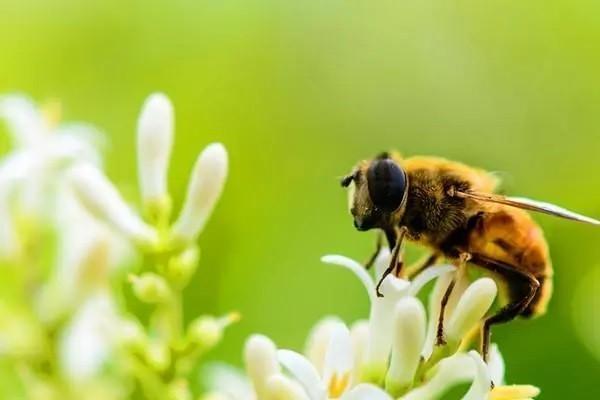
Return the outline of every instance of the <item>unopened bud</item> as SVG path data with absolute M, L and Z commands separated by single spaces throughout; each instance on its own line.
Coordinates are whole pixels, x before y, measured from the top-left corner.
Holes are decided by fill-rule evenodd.
M 138 299 L 146 303 L 162 303 L 168 301 L 170 297 L 170 290 L 166 281 L 160 276 L 154 273 L 145 273 L 140 276 L 131 275 L 130 280 L 132 284 L 134 293 Z
M 192 400 L 193 396 L 190 390 L 189 385 L 187 381 L 183 379 L 179 379 L 169 384 L 167 390 L 168 394 L 167 396 L 168 400 Z
M 193 274 L 195 273 L 199 258 L 199 249 L 196 247 L 190 247 L 169 261 L 167 268 L 167 274 L 170 281 L 181 287 L 186 286 Z
M 446 333 L 449 344 L 458 344 L 467 333 L 478 323 L 479 323 L 493 303 L 497 293 L 497 287 L 494 281 L 488 277 L 478 279 L 470 285 L 462 295 L 447 324 Z
M 165 344 L 155 341 L 148 344 L 145 355 L 146 361 L 151 367 L 157 371 L 161 372 L 166 370 L 170 363 L 171 359 L 170 355 L 169 350 Z
M 210 316 L 201 316 L 191 323 L 188 332 L 188 336 L 191 342 L 196 344 L 203 349 L 209 349 L 217 345 L 221 341 L 225 328 L 233 323 L 238 321 L 240 317 L 238 313 L 231 313 L 221 318 L 217 318 Z
M 143 348 L 147 342 L 145 333 L 141 325 L 137 321 L 127 320 L 121 324 L 119 331 L 119 340 L 120 344 L 126 347 L 138 350 Z

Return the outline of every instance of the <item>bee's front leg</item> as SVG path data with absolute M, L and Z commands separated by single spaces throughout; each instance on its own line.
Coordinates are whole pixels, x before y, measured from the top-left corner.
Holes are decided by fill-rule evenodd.
M 386 277 L 396 270 L 396 274 L 399 275 L 401 271 L 403 265 L 403 261 L 400 256 L 403 245 L 403 240 L 407 232 L 407 228 L 403 226 L 396 229 L 396 234 L 397 238 L 394 245 L 391 258 L 390 263 L 388 267 L 384 272 L 380 278 L 376 287 L 376 293 L 378 297 L 383 297 L 383 295 L 380 291 L 381 286 Z
M 378 256 L 383 245 L 383 234 L 380 230 L 377 234 L 376 245 L 375 251 L 374 252 L 365 264 L 365 267 L 368 271 L 373 265 Z

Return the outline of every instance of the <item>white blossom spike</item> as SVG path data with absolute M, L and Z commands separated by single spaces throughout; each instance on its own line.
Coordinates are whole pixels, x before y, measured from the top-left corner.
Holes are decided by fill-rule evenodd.
M 258 398 L 262 399 L 267 398 L 269 391 L 269 379 L 275 375 L 280 374 L 281 370 L 277 358 L 277 350 L 275 345 L 268 337 L 261 335 L 252 335 L 245 344 L 244 356 L 247 372 Z
M 174 119 L 173 107 L 167 96 L 161 93 L 156 93 L 149 96 L 144 104 L 138 121 L 137 134 L 137 150 L 139 185 L 144 205 L 152 208 L 168 202 L 167 176 L 173 143 Z
M 112 226 L 140 245 L 147 246 L 155 246 L 158 241 L 158 234 L 154 229 L 143 222 L 130 208 L 124 201 L 112 183 L 96 168 L 87 164 L 78 164 L 70 169 L 69 178 L 76 195 L 85 207 L 96 217 Z
M 199 235 L 206 223 L 222 191 L 227 174 L 228 166 L 228 158 L 226 149 L 221 143 L 213 143 L 206 147 L 203 152 L 199 155 L 193 170 L 188 187 L 186 198 L 182 209 L 178 218 L 173 227 L 173 234 L 182 241 L 193 241 Z
M 497 287 L 493 279 L 489 278 L 480 278 L 470 285 L 461 297 L 448 322 L 445 327 L 445 332 L 447 339 L 450 343 L 459 343 L 462 339 L 474 326 L 480 322 L 493 303 L 497 293 Z
M 414 297 L 406 297 L 399 301 L 395 311 L 394 333 L 390 366 L 387 374 L 386 383 L 386 390 L 396 396 L 405 392 L 412 384 L 418 366 L 421 358 L 421 352 L 424 344 L 426 331 L 426 316 L 424 307 L 420 301 Z

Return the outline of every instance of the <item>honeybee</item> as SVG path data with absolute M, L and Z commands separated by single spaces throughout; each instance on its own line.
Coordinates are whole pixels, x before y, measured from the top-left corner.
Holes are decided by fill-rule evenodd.
M 485 319 L 482 325 L 480 351 L 487 361 L 492 325 L 511 321 L 518 316 L 533 317 L 544 314 L 552 292 L 552 279 L 553 271 L 547 244 L 543 232 L 526 211 L 536 211 L 572 220 L 600 226 L 600 221 L 581 215 L 551 204 L 523 198 L 508 197 L 495 193 L 498 183 L 495 176 L 483 170 L 441 158 L 420 156 L 402 159 L 399 154 L 385 152 L 370 160 L 360 162 L 341 182 L 343 187 L 350 187 L 350 211 L 354 219 L 354 226 L 361 231 L 379 229 L 385 235 L 392 255 L 390 264 L 377 285 L 377 295 L 382 296 L 379 289 L 385 277 L 394 271 L 398 276 L 403 275 L 402 246 L 405 239 L 431 248 L 431 255 L 418 270 L 423 270 L 444 257 L 454 263 L 458 271 L 443 297 L 438 325 L 437 344 L 444 344 L 443 323 L 445 308 L 458 276 L 469 264 L 491 271 L 492 275 L 507 288 L 508 301 L 496 314 Z M 367 268 L 372 264 L 381 244 L 379 239 L 377 251 L 366 264 Z

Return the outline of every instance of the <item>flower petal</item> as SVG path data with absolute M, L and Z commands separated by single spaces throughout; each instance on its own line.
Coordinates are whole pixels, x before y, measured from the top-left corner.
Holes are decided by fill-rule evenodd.
M 388 364 L 392 342 L 392 336 L 394 319 L 389 317 L 393 315 L 394 309 L 400 298 L 406 295 L 410 286 L 408 281 L 402 280 L 390 275 L 384 281 L 380 289 L 385 296 L 381 298 L 375 297 L 371 305 L 369 321 L 369 343 L 363 379 L 369 382 L 376 383 L 382 383 Z
M 279 361 L 303 387 L 311 400 L 319 400 L 326 399 L 327 397 L 326 389 L 317 370 L 309 360 L 299 353 L 289 350 L 280 350 L 277 352 Z
M 475 377 L 466 395 L 461 400 L 482 400 L 487 399 L 490 392 L 492 383 L 490 374 L 487 366 L 478 352 L 474 351 L 470 351 L 468 355 L 472 360 L 475 367 Z
M 268 382 L 271 377 L 281 372 L 279 364 L 277 360 L 277 350 L 275 345 L 268 337 L 261 335 L 252 335 L 246 342 L 244 354 L 245 358 L 246 370 L 251 381 L 258 398 L 262 399 L 267 397 L 268 392 Z
M 428 268 L 419 274 L 411 281 L 411 284 L 408 295 L 412 296 L 416 296 L 425 285 L 430 281 L 434 279 L 438 278 L 447 273 L 455 270 L 455 267 L 451 265 L 440 265 L 438 266 L 433 266 Z
M 118 230 L 139 244 L 150 246 L 155 244 L 158 240 L 158 236 L 156 231 L 141 220 L 129 207 L 121 197 L 117 190 L 107 177 L 96 168 L 87 164 L 80 164 L 71 168 L 69 178 L 76 195 L 82 203 L 93 215 L 110 224 Z
M 226 364 L 220 363 L 215 363 L 204 368 L 202 376 L 203 382 L 210 392 L 216 392 L 234 400 L 245 400 L 249 398 L 253 392 L 251 384 L 241 371 Z
M 338 323 L 342 323 L 340 319 L 336 317 L 326 317 L 317 323 L 312 329 L 308 336 L 308 339 L 305 348 L 305 353 L 307 357 L 321 375 L 322 375 L 325 362 L 325 357 L 328 346 L 330 342 L 330 338 L 334 328 Z
M 412 390 L 406 395 L 400 398 L 403 400 L 412 400 L 435 399 L 440 398 L 447 390 L 456 385 L 473 379 L 475 372 L 475 367 L 473 361 L 467 354 L 462 353 L 458 353 L 442 360 L 438 363 L 434 374 L 427 382 L 419 387 Z
M 299 384 L 280 374 L 276 374 L 269 378 L 267 384 L 267 393 L 265 399 L 268 400 L 309 400 L 309 398 Z M 264 397 L 259 396 L 259 400 Z
M 460 299 L 448 322 L 445 327 L 445 332 L 449 342 L 460 343 L 464 335 L 467 334 L 472 327 L 479 323 L 492 304 L 497 294 L 497 286 L 493 279 L 489 278 L 480 278 L 470 285 Z
M 496 386 L 500 386 L 504 385 L 505 364 L 502 356 L 497 345 L 494 343 L 490 346 L 489 357 L 487 364 L 490 371 L 491 376 L 492 380 Z
M 441 300 L 454 275 L 454 272 L 448 272 L 438 278 L 432 291 L 429 296 L 428 309 L 428 325 L 425 343 L 422 353 L 423 358 L 427 360 L 432 354 L 436 339 L 438 319 L 439 319 Z
M 227 175 L 228 165 L 228 156 L 225 147 L 219 143 L 214 143 L 207 146 L 198 157 L 192 173 L 188 187 L 186 198 L 179 216 L 173 227 L 173 233 L 177 236 L 184 240 L 193 241 L 202 230 L 206 223 L 223 189 Z
M 367 353 L 369 338 L 369 323 L 365 320 L 361 320 L 354 323 L 351 328 L 350 331 L 352 346 L 354 356 L 352 376 L 351 381 L 353 385 L 359 382 L 361 371 L 365 363 Z
M 144 104 L 138 121 L 137 136 L 137 146 L 138 168 L 140 187 L 144 204 L 161 201 L 167 197 L 167 178 L 169 162 L 173 143 L 173 107 L 168 97 L 161 93 L 154 93 L 147 98 Z
M 373 266 L 375 276 L 377 280 L 383 275 L 385 271 L 388 267 L 390 263 L 391 257 L 391 252 L 387 246 L 383 246 L 380 251 L 375 260 Z
M 73 320 L 64 332 L 61 342 L 60 351 L 62 368 L 69 377 L 76 381 L 83 381 L 91 378 L 97 374 L 109 355 L 114 338 L 112 330 L 116 325 L 117 317 L 114 303 L 107 293 L 102 292 L 89 298 L 82 306 L 75 316 Z
M 9 95 L 0 98 L 0 117 L 6 120 L 9 126 L 9 131 L 13 137 L 13 141 L 19 146 L 26 146 L 33 145 L 41 139 L 45 132 L 45 124 L 41 114 L 34 103 L 26 97 L 15 95 Z
M 349 382 L 350 374 L 352 370 L 353 362 L 352 345 L 349 330 L 345 324 L 341 323 L 337 323 L 333 328 L 325 357 L 325 361 L 323 375 L 323 380 L 328 385 L 332 380 L 346 378 Z
M 354 260 L 344 256 L 338 255 L 326 255 L 321 258 L 321 261 L 328 264 L 339 266 L 346 268 L 355 274 L 364 286 L 370 299 L 371 303 L 376 299 L 375 290 L 375 285 L 371 277 L 363 266 Z
M 341 400 L 392 400 L 392 397 L 384 391 L 376 386 L 368 384 L 359 384 L 341 397 Z
M 421 352 L 424 344 L 426 331 L 426 319 L 425 310 L 422 304 L 417 298 L 411 297 L 406 297 L 401 299 L 395 309 L 394 338 L 392 349 L 390 366 L 386 378 L 386 390 L 395 396 L 402 394 L 411 386 L 418 366 L 421 358 Z

